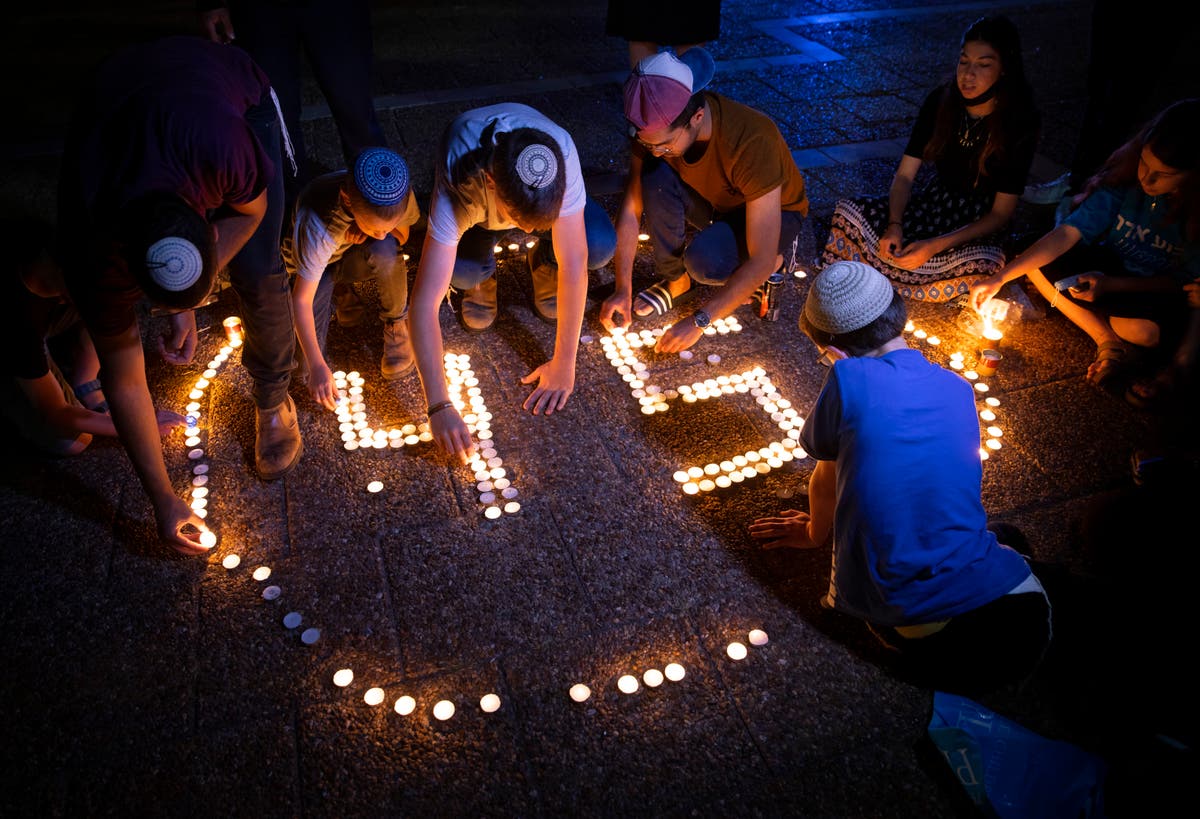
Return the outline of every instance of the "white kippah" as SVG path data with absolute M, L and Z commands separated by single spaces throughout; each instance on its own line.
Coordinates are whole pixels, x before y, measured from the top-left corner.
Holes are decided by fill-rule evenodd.
M 539 189 L 550 184 L 555 180 L 558 168 L 557 161 L 551 149 L 545 145 L 536 143 L 528 146 L 519 153 L 516 162 L 516 172 L 523 183 L 535 189 Z
M 203 261 L 199 249 L 189 240 L 178 237 L 165 237 L 152 244 L 148 249 L 146 255 L 146 263 L 151 279 L 163 289 L 174 292 L 185 290 L 199 279 L 203 271 Z
M 879 271 L 867 264 L 855 261 L 838 261 L 829 265 L 814 278 L 804 305 L 804 313 L 809 322 L 819 330 L 836 335 L 848 333 L 865 327 L 884 313 L 891 304 L 895 292 L 889 280 Z

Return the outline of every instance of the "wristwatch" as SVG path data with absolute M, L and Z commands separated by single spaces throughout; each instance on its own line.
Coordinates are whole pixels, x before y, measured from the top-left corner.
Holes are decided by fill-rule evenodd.
M 708 313 L 702 310 L 696 310 L 692 315 L 692 319 L 696 327 L 702 330 L 706 329 L 711 324 L 711 318 Z

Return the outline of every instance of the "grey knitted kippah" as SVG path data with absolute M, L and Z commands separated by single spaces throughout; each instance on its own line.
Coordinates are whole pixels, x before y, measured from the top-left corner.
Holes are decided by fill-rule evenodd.
M 848 333 L 863 328 L 883 314 L 891 303 L 895 292 L 890 282 L 882 273 L 865 263 L 854 261 L 836 261 L 822 270 L 812 282 L 804 307 L 804 313 L 809 322 L 819 330 L 836 335 Z
M 399 204 L 409 192 L 409 171 L 406 163 L 400 155 L 390 149 L 377 147 L 364 150 L 355 161 L 353 173 L 355 183 L 364 198 L 373 205 L 384 207 Z
M 175 292 L 186 290 L 199 279 L 203 271 L 203 260 L 199 249 L 190 241 L 184 238 L 169 236 L 154 242 L 147 250 L 145 261 L 151 279 L 165 290 Z

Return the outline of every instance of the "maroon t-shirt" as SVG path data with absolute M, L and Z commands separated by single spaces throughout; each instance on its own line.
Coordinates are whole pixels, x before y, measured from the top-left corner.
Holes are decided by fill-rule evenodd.
M 121 259 L 115 243 L 116 215 L 131 201 L 144 194 L 164 191 L 176 193 L 206 218 L 223 205 L 248 203 L 262 193 L 276 170 L 245 117 L 250 107 L 270 102 L 268 78 L 242 49 L 190 36 L 174 36 L 125 49 L 102 63 L 78 104 L 64 154 L 59 199 L 59 228 L 75 244 L 65 267 L 68 288 L 90 329 L 98 335 L 119 335 L 137 319 L 135 309 L 143 295 Z

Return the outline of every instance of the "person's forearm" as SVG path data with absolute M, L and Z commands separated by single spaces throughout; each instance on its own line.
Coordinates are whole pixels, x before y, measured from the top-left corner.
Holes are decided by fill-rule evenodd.
M 54 431 L 63 437 L 74 436 L 83 433 L 114 437 L 118 434 L 110 415 L 78 406 L 64 404 L 50 415 L 47 422 Z
M 756 290 L 776 269 L 776 258 L 778 254 L 775 247 L 770 247 L 765 252 L 751 256 L 736 269 L 723 287 L 715 288 L 712 297 L 702 305 L 702 309 L 713 319 L 722 318 L 731 314 L 751 297 Z
M 233 259 L 254 233 L 261 221 L 261 217 L 238 213 L 233 213 L 214 222 L 218 230 L 217 247 L 217 269 L 221 270 L 228 266 Z
M 889 190 L 888 220 L 890 224 L 894 223 L 902 226 L 904 214 L 911 196 L 912 182 L 905 177 L 895 175 Z
M 1064 225 L 1060 225 L 1036 241 L 1029 248 L 1006 265 L 997 275 L 1002 283 L 1007 283 L 1018 279 L 1034 270 L 1039 270 L 1065 253 L 1078 242 L 1082 235 L 1077 229 Z
M 136 324 L 123 337 L 119 346 L 112 346 L 101 352 L 102 376 L 114 427 L 123 444 L 144 488 L 156 511 L 176 497 L 165 466 L 155 410 L 147 384 L 138 328 Z
M 632 297 L 632 273 L 638 247 L 638 238 L 640 226 L 638 217 L 622 209 L 615 224 L 617 241 L 614 256 L 614 293 Z
M 453 264 L 457 253 L 457 246 L 442 245 L 427 233 L 410 299 L 409 318 L 412 344 L 418 372 L 428 407 L 449 400 L 443 360 L 444 350 L 438 315 L 442 299 L 452 279 Z
M 587 275 L 586 264 L 582 258 L 573 261 L 566 267 L 560 267 L 557 288 L 557 302 L 559 306 L 556 327 L 556 338 L 553 358 L 564 363 L 569 362 L 573 365 L 577 355 L 580 335 L 587 297 Z
M 809 480 L 809 506 L 810 520 L 808 524 L 808 535 L 814 544 L 824 544 L 830 539 L 833 530 L 836 501 L 836 462 L 823 460 L 818 462 Z
M 298 288 L 293 294 L 293 311 L 298 340 L 306 360 L 310 364 L 324 361 L 316 333 L 312 298 L 307 296 Z

